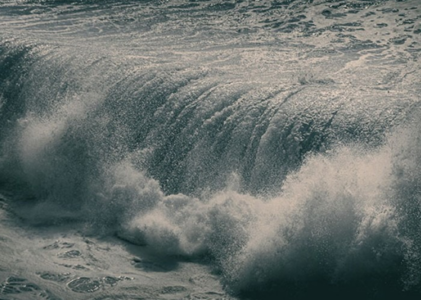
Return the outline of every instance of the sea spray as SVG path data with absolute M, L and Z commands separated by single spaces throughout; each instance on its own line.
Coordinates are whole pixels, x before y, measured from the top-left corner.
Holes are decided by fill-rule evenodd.
M 314 289 L 313 284 L 320 284 L 320 288 L 350 289 L 364 280 L 367 284 L 365 292 L 376 294 L 386 281 L 389 286 L 388 292 L 418 289 L 420 284 L 414 271 L 418 269 L 417 250 L 419 246 L 417 231 L 418 215 L 407 212 L 420 206 L 412 200 L 415 195 L 402 195 L 401 184 L 409 180 L 398 169 L 398 165 L 415 166 L 412 162 L 417 156 L 411 156 L 409 163 L 396 159 L 409 151 L 416 126 L 406 130 L 405 136 L 400 132 L 391 136 L 385 145 L 377 149 L 362 149 L 358 147 L 340 147 L 326 155 L 314 155 L 309 157 L 298 171 L 289 175 L 283 184 L 281 193 L 274 198 L 256 197 L 228 189 L 204 199 L 195 199 L 182 195 L 165 196 L 159 201 L 155 208 L 148 212 L 143 211 L 133 218 L 124 229 L 134 240 L 165 251 L 166 255 L 198 255 L 203 251 L 213 256 L 222 271 L 224 280 L 235 293 L 260 293 L 265 290 L 275 295 L 283 290 L 293 293 L 297 289 Z M 394 147 L 396 139 L 400 139 L 399 148 Z

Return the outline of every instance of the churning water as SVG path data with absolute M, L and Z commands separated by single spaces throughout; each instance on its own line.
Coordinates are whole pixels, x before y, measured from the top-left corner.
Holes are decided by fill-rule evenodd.
M 405 299 L 421 297 L 421 64 L 421 3 L 417 0 L 155 0 L 112 1 L 108 0 L 0 0 L 0 299 L 310 299 L 318 296 L 327 299 L 386 299 L 390 297 Z

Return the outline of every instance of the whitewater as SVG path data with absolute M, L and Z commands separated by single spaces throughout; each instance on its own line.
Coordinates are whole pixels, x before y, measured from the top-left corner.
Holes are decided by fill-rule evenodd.
M 0 299 L 223 299 L 228 300 L 293 299 L 418 299 L 421 295 L 421 20 L 420 0 L 155 0 L 73 0 L 0 0 Z

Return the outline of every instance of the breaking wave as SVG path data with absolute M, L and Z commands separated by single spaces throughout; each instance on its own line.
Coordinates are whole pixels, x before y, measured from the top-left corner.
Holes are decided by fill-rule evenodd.
M 420 291 L 421 245 L 420 228 L 421 224 L 420 117 L 417 101 L 380 87 L 375 92 L 375 104 L 371 88 L 344 90 L 344 85 L 318 73 L 310 74 L 294 73 L 292 81 L 266 74 L 278 75 L 276 68 L 271 66 L 262 71 L 253 62 L 262 59 L 259 46 L 253 53 L 254 44 L 232 49 L 235 55 L 223 48 L 192 51 L 176 60 L 177 51 L 168 47 L 152 57 L 145 49 L 144 57 L 128 52 L 117 56 L 111 49 L 99 49 L 100 40 L 90 47 L 87 42 L 81 48 L 0 37 L 0 187 L 14 213 L 33 226 L 73 222 L 90 234 L 101 235 L 114 234 L 132 243 L 152 248 L 158 255 L 212 262 L 229 292 L 244 298 L 263 299 L 278 298 L 283 295 L 297 299 L 317 294 L 335 297 L 340 295 L 382 297 L 393 295 L 418 295 Z M 236 68 L 238 60 L 247 65 Z

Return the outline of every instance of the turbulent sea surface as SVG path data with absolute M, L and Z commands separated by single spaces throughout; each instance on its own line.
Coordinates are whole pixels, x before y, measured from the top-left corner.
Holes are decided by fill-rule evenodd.
M 122 1 L 100 0 L 0 0 L 0 299 L 255 299 L 419 299 L 421 292 L 421 4 L 420 0 L 142 0 Z

